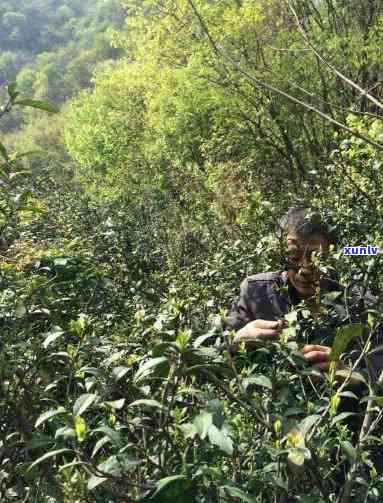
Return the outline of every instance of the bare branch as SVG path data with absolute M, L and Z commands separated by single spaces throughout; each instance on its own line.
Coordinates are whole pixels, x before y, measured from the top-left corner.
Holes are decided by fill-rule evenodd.
M 331 123 L 339 129 L 346 131 L 353 136 L 357 137 L 369 144 L 380 150 L 383 150 L 383 144 L 378 143 L 365 136 L 330 117 L 313 106 L 305 102 L 300 100 L 289 94 L 249 74 L 247 71 L 243 70 L 239 63 L 233 60 L 233 58 L 223 51 L 222 47 L 215 42 L 211 36 L 203 20 L 197 10 L 192 0 L 188 0 L 189 5 L 191 6 L 214 51 L 225 60 L 229 61 L 238 71 L 241 74 L 251 81 L 253 85 L 259 89 L 268 91 L 283 97 L 315 113 Z
M 360 92 L 361 96 L 364 96 L 372 102 L 379 108 L 383 110 L 383 104 L 373 96 L 338 70 L 322 56 L 312 43 L 309 37 L 307 32 L 302 25 L 296 12 L 292 5 L 290 0 L 286 0 L 288 5 L 296 20 L 297 26 L 303 37 L 306 43 L 311 49 L 321 62 L 325 64 L 329 68 L 341 79 L 352 87 Z

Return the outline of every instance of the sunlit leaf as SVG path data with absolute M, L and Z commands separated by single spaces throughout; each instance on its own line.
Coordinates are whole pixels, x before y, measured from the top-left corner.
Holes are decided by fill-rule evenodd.
M 134 458 L 124 452 L 123 454 L 114 455 L 110 456 L 107 460 L 99 464 L 97 467 L 100 471 L 110 475 L 121 476 L 125 473 L 130 471 L 136 467 L 137 465 L 141 464 L 141 460 Z
M 212 337 L 216 333 L 216 329 L 214 328 L 207 333 L 200 336 L 195 339 L 193 343 L 194 348 L 197 348 L 202 345 L 204 341 L 205 341 Z
M 189 478 L 184 475 L 174 475 L 162 479 L 158 481 L 156 485 L 156 489 L 154 493 L 150 499 L 154 499 L 160 501 L 172 501 L 176 502 L 177 501 L 189 502 L 191 500 L 185 499 L 185 497 L 192 487 L 192 482 Z
M 91 435 L 93 435 L 96 433 L 100 432 L 105 434 L 117 448 L 122 446 L 122 440 L 121 436 L 118 431 L 112 429 L 112 428 L 105 426 L 103 426 L 92 430 Z
M 237 499 L 242 502 L 247 503 L 256 503 L 256 501 L 255 497 L 253 497 L 247 494 L 240 489 L 235 487 L 229 486 L 221 486 L 219 489 L 221 496 L 225 502 L 231 503 Z M 229 499 L 226 498 L 229 497 Z
M 79 416 L 85 412 L 93 403 L 98 397 L 98 395 L 96 394 L 82 394 L 76 401 L 73 407 L 73 412 L 74 416 Z
M 49 419 L 60 414 L 64 414 L 68 411 L 63 407 L 59 407 L 59 408 L 52 410 L 47 411 L 39 416 L 40 417 L 36 420 L 35 427 L 35 428 L 39 427 L 42 424 Z
M 75 416 L 74 420 L 75 428 L 77 439 L 80 443 L 84 441 L 86 436 L 87 428 L 87 426 L 85 420 L 80 416 Z
M 310 415 L 303 419 L 299 424 L 299 428 L 303 435 L 305 438 L 307 434 L 312 427 L 320 420 L 321 416 L 317 415 Z
M 109 401 L 103 402 L 112 408 L 115 409 L 120 409 L 124 406 L 125 400 L 124 398 L 122 399 L 111 401 Z
M 263 387 L 270 389 L 272 389 L 272 383 L 270 379 L 267 376 L 263 375 L 255 375 L 257 376 L 252 376 L 243 379 L 243 384 L 245 389 L 250 385 L 255 385 Z
M 119 367 L 114 368 L 112 373 L 117 382 L 119 380 L 130 370 L 128 367 L 121 366 L 117 366 Z
M 24 304 L 21 300 L 19 300 L 16 305 L 15 310 L 15 314 L 17 318 L 22 318 L 27 312 L 26 308 Z
M 89 478 L 87 486 L 88 490 L 92 490 L 96 488 L 96 487 L 100 485 L 104 482 L 108 480 L 108 478 L 104 477 L 100 477 L 93 475 Z
M 351 412 L 342 412 L 333 418 L 331 422 L 331 426 L 333 426 L 337 423 L 340 422 L 349 417 L 357 415 L 357 413 Z
M 45 101 L 29 99 L 22 99 L 14 102 L 15 105 L 27 106 L 38 109 L 46 111 L 53 113 L 58 113 L 59 110 L 55 107 L 49 103 Z
M 58 326 L 56 326 L 56 325 L 52 327 L 50 331 L 46 334 L 47 336 L 43 342 L 43 346 L 45 349 L 53 342 L 64 333 L 62 329 Z
M 354 461 L 357 457 L 357 453 L 356 450 L 349 441 L 341 441 L 340 444 L 343 450 L 349 459 L 350 461 Z
M 287 433 L 287 438 L 290 444 L 294 447 L 304 447 L 305 445 L 304 435 L 303 435 L 302 431 L 297 428 L 293 428 Z
M 57 266 L 63 266 L 67 265 L 68 261 L 68 259 L 64 258 L 56 258 L 54 261 L 54 265 Z
M 201 411 L 199 415 L 194 418 L 193 423 L 197 430 L 198 434 L 202 440 L 203 439 L 204 439 L 208 433 L 208 431 L 213 422 L 213 415 L 209 412 L 205 411 Z
M 364 328 L 362 324 L 353 324 L 341 327 L 338 331 L 332 346 L 331 352 L 329 357 L 331 361 L 337 361 L 341 354 L 345 352 L 349 344 L 352 340 L 357 338 L 361 336 Z
M 17 84 L 17 82 L 15 81 L 11 82 L 10 82 L 7 87 L 8 94 L 10 98 L 14 98 L 16 94 Z
M 46 453 L 35 461 L 29 466 L 28 471 L 29 471 L 34 467 L 46 460 L 64 453 L 69 452 L 73 453 L 73 450 L 66 448 L 56 450 Z
M 134 378 L 134 382 L 137 383 L 152 372 L 159 366 L 168 362 L 168 358 L 164 356 L 160 356 L 162 357 L 153 358 L 144 363 L 138 370 L 135 375 Z
M 289 452 L 288 457 L 288 461 L 294 465 L 299 467 L 303 465 L 305 461 L 305 458 L 303 454 L 300 450 L 296 449 L 291 449 Z
M 92 452 L 91 457 L 93 458 L 102 447 L 107 443 L 111 441 L 111 440 L 109 436 L 104 436 L 97 441 Z
M 68 426 L 64 426 L 64 427 L 57 429 L 55 433 L 55 439 L 62 437 L 65 439 L 70 438 L 76 438 L 76 433 L 74 429 Z
M 185 423 L 177 426 L 183 432 L 185 439 L 188 438 L 194 438 L 197 433 L 197 429 L 195 425 L 191 423 Z
M 233 454 L 233 444 L 231 439 L 225 431 L 218 429 L 214 424 L 210 424 L 208 431 L 208 436 L 210 443 L 211 443 L 219 447 L 223 451 L 229 455 Z

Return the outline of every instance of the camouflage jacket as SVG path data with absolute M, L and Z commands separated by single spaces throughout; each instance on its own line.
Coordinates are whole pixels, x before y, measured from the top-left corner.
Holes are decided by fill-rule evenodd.
M 244 279 L 240 286 L 240 294 L 231 304 L 223 323 L 223 328 L 225 333 L 232 330 L 237 331 L 251 321 L 256 319 L 275 320 L 282 319 L 286 313 L 290 312 L 300 301 L 296 291 L 287 276 L 287 271 L 281 272 L 270 272 L 251 275 Z M 312 333 L 308 342 L 322 345 L 331 346 L 340 320 L 333 317 L 333 324 L 328 316 L 327 323 L 322 327 L 317 329 Z M 369 356 L 370 370 L 376 380 L 379 378 L 380 373 L 383 369 L 383 352 L 377 352 Z M 354 289 L 352 295 L 354 299 L 358 301 L 358 311 L 361 312 L 375 300 L 371 294 L 361 296 L 361 289 Z M 344 287 L 334 280 L 329 280 L 329 285 L 325 293 L 333 291 L 343 291 Z M 373 345 L 383 344 L 383 328 L 380 324 Z M 356 319 L 351 321 L 358 321 L 358 313 L 356 313 Z M 358 352 L 353 350 L 356 358 Z M 364 369 L 357 368 L 359 372 Z

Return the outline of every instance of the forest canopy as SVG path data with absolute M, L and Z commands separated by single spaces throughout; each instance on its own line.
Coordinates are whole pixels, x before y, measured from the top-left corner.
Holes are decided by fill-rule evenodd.
M 107 33 L 108 29 L 121 29 L 123 22 L 123 9 L 118 0 L 75 1 L 58 2 L 54 0 L 28 0 L 24 1 L 6 0 L 0 4 L 0 86 L 17 79 L 20 89 L 37 99 L 49 99 L 59 106 L 80 90 L 89 87 L 92 71 L 97 62 L 117 57 L 121 52 L 110 47 Z M 6 119 L 0 127 L 4 131 L 19 127 L 23 120 L 21 116 Z

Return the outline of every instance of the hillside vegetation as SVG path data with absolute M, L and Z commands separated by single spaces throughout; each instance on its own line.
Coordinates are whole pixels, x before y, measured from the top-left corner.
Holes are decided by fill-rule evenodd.
M 0 120 L 5 133 L 0 143 L 0 322 L 2 331 L 0 359 L 0 500 L 13 502 L 201 502 L 314 503 L 380 502 L 383 496 L 382 383 L 367 370 L 356 390 L 332 370 L 318 382 L 318 373 L 303 362 L 298 351 L 319 328 L 332 330 L 332 357 L 349 356 L 351 341 L 357 341 L 364 359 L 375 354 L 371 344 L 382 327 L 382 257 L 345 257 L 342 246 L 369 244 L 383 248 L 383 65 L 382 52 L 383 4 L 377 0 L 210 0 L 123 0 L 118 7 L 114 2 L 34 2 L 1 4 L 0 67 L 7 67 Z M 290 328 L 278 341 L 231 355 L 227 347 L 235 333 L 223 333 L 223 321 L 243 279 L 252 273 L 281 270 L 286 256 L 285 244 L 276 233 L 276 223 L 289 207 L 305 202 L 313 204 L 341 238 L 321 267 L 324 272 L 337 273 L 346 293 L 341 296 L 319 293 L 311 304 L 303 300 L 288 316 Z M 354 296 L 354 286 L 361 287 L 361 298 Z
M 48 99 L 58 106 L 69 99 L 79 90 L 90 87 L 90 80 L 95 63 L 105 60 L 116 58 L 122 52 L 110 47 L 107 34 L 108 29 L 120 29 L 123 24 L 123 9 L 118 0 L 103 0 L 91 1 L 67 0 L 63 2 L 55 0 L 4 0 L 0 6 L 0 86 L 17 79 L 20 90 L 37 99 Z M 36 115 L 26 115 L 15 109 L 13 113 L 3 119 L 0 130 L 5 132 L 19 128 L 34 119 Z M 5 95 L 2 91 L 1 98 L 5 100 Z

